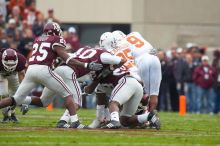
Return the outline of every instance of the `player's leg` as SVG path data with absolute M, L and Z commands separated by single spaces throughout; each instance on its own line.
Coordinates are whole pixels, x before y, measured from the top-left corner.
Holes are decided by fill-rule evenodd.
M 147 59 L 143 57 L 139 63 L 138 65 L 139 71 L 139 73 L 142 79 L 143 80 L 145 93 L 149 96 L 149 101 L 148 108 L 149 112 L 151 112 L 155 113 L 156 112 L 152 112 L 157 108 L 159 90 L 161 79 L 161 66 L 159 60 L 156 56 L 152 55 L 148 55 Z M 159 118 L 153 118 L 155 124 L 152 124 L 152 121 L 151 124 L 151 125 L 155 125 L 154 127 L 158 128 L 160 127 Z M 142 115 L 140 115 L 139 121 L 144 123 L 145 119 L 141 117 L 144 117 L 147 115 L 140 116 Z M 147 111 L 145 114 L 149 114 Z
M 131 97 L 129 101 L 127 101 L 124 105 L 123 103 L 123 108 L 120 115 L 121 115 L 120 120 L 120 121 L 123 126 L 130 127 L 137 126 L 141 124 L 143 124 L 149 121 L 153 123 L 158 127 L 155 128 L 159 129 L 160 128 L 160 124 L 159 120 L 156 116 L 156 113 L 154 112 L 147 112 L 141 115 L 134 115 L 143 96 L 143 89 L 141 85 L 141 84 L 136 83 L 134 87 L 135 92 L 132 97 Z
M 63 80 L 58 74 L 54 72 L 49 68 L 48 68 L 47 72 L 47 76 L 42 78 L 39 78 L 40 81 L 41 79 L 41 83 L 47 87 L 49 89 L 53 91 L 57 94 L 64 98 L 64 105 L 67 109 L 69 111 L 71 123 L 71 128 L 83 128 L 86 126 L 80 124 L 79 121 L 78 117 L 76 113 L 76 110 L 72 96 L 72 94 L 69 87 L 67 86 Z M 60 90 L 57 90 L 58 89 Z
M 77 111 L 82 105 L 82 92 L 78 81 L 77 80 L 76 75 L 73 69 L 67 66 L 59 66 L 61 67 L 57 67 L 54 71 L 56 73 L 62 78 L 68 87 L 70 87 L 70 90 L 73 96 L 74 101 L 76 108 Z
M 146 93 L 149 97 L 149 111 L 152 111 L 156 109 L 158 101 L 158 97 L 160 84 L 162 78 L 161 71 L 161 67 L 159 59 L 155 56 L 153 55 L 149 55 L 147 59 L 145 58 L 141 59 L 141 60 L 138 65 L 139 71 L 139 73 L 143 81 L 144 85 L 144 89 Z
M 108 112 L 107 103 L 106 94 L 102 92 L 96 92 L 96 103 L 97 101 L 96 110 L 96 119 L 94 120 L 93 121 L 89 126 L 89 128 L 100 128 L 102 124 L 106 122 L 107 119 L 108 121 L 108 117 L 106 117 L 108 113 L 106 112 Z
M 20 105 L 25 102 L 24 101 L 26 97 L 33 88 L 37 85 L 34 79 L 34 75 L 36 71 L 29 67 L 26 73 L 25 77 L 19 86 L 16 92 L 13 97 L 9 97 L 1 100 L 0 103 L 0 108 L 3 108 L 9 106 L 13 106 Z
M 106 84 L 99 84 L 96 89 L 96 103 L 97 101 L 96 110 L 96 119 L 94 120 L 93 121 L 89 126 L 91 128 L 100 128 L 101 126 L 109 121 L 110 121 L 110 115 L 108 107 L 108 97 L 112 96 L 111 95 L 111 93 L 113 89 L 112 85 Z
M 75 72 L 69 67 L 67 66 L 61 66 L 57 68 L 53 71 L 55 72 L 62 78 L 68 87 L 70 87 L 70 90 L 73 96 L 74 104 L 75 104 L 76 112 L 82 105 L 82 96 L 81 98 L 82 92 L 80 86 L 76 78 Z M 64 113 L 61 117 L 57 124 L 57 127 L 60 128 L 66 128 L 69 126 L 67 126 L 69 122 L 70 118 L 70 115 L 67 109 Z
M 7 78 L 1 75 L 0 76 L 0 99 L 2 99 L 6 97 L 7 97 L 9 91 L 8 90 L 8 82 Z M 6 123 L 4 122 L 9 122 L 10 120 L 10 107 L 6 107 L 2 109 L 3 118 L 1 122 Z
M 143 88 L 141 84 L 137 81 L 134 80 L 132 86 L 133 84 L 133 90 L 135 91 L 130 99 L 124 104 L 123 103 L 123 108 L 120 114 L 120 120 L 122 125 L 126 127 L 131 126 L 137 126 L 138 122 L 136 118 L 136 120 L 133 120 L 133 118 L 131 118 L 135 113 L 141 100 L 143 96 Z
M 17 74 L 13 74 L 6 77 L 8 81 L 9 93 L 10 96 L 14 95 L 19 86 L 20 82 L 19 84 L 18 74 L 16 73 Z M 10 110 L 11 116 L 11 120 L 14 122 L 18 122 L 18 120 L 16 116 L 15 115 L 15 110 L 14 108 L 16 107 L 10 107 L 11 111 Z M 27 105 L 23 105 L 22 103 L 21 107 L 24 108 L 22 107 L 28 107 Z M 27 109 L 29 108 L 25 108 Z
M 16 105 L 21 105 L 24 101 L 25 97 L 28 95 L 32 88 L 33 89 L 36 85 L 36 83 L 32 80 L 30 70 L 28 70 L 25 77 L 20 85 L 17 90 L 13 97 L 9 97 L 4 99 L 0 101 L 0 108 L 8 106 L 12 106 L 12 109 L 14 109 Z M 14 117 L 12 112 L 11 116 L 12 120 L 16 122 L 18 121 L 16 117 L 15 118 L 15 114 Z
M 120 128 L 121 126 L 119 118 L 119 115 L 120 107 L 130 100 L 130 99 L 133 95 L 135 92 L 135 83 L 138 82 L 137 80 L 131 77 L 123 77 L 119 82 L 117 86 L 116 86 L 112 92 L 112 94 L 110 100 L 109 109 L 111 118 L 110 123 L 105 126 L 105 128 Z

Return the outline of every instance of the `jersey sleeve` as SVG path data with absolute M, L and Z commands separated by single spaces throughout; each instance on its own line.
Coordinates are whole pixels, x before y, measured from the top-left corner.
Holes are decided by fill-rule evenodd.
M 66 48 L 66 42 L 63 37 L 57 37 L 55 36 L 52 44 L 52 48 L 54 51 L 54 47 L 57 46 L 61 47 Z
M 27 69 L 27 61 L 25 57 L 23 55 L 19 54 L 18 55 L 18 64 L 16 70 L 18 72 L 19 72 L 25 69 L 26 67 Z
M 106 52 L 104 54 L 103 52 L 100 56 L 100 59 L 103 64 L 119 64 L 121 60 L 121 57 L 116 56 Z

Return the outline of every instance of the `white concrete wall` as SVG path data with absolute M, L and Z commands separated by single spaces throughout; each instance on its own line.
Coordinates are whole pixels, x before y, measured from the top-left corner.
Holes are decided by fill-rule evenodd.
M 55 15 L 63 22 L 87 23 L 131 23 L 132 21 L 132 10 L 131 12 L 132 7 L 131 2 L 133 0 L 37 0 L 37 5 L 38 9 L 44 13 L 46 16 L 48 8 L 54 8 L 55 10 Z
M 207 45 L 213 47 L 220 47 L 220 0 L 61 0 L 38 0 L 37 3 L 38 9 L 46 14 L 48 8 L 54 7 L 56 16 L 63 22 L 84 23 L 130 23 L 133 31 L 139 31 L 156 47 L 169 48 L 172 44 L 176 43 L 183 46 L 188 42 L 194 42 L 203 45 Z

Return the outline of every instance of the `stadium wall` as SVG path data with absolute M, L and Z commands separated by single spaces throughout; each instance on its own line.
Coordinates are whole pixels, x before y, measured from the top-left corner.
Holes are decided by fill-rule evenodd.
M 46 14 L 49 8 L 54 8 L 56 17 L 60 19 L 62 22 L 69 23 L 96 23 L 101 24 L 116 23 L 127 23 L 131 24 L 132 31 L 139 31 L 156 47 L 166 48 L 176 44 L 184 47 L 187 42 L 192 42 L 213 47 L 220 47 L 220 9 L 219 10 L 220 0 L 62 0 L 64 1 L 56 0 L 37 0 L 37 8 Z

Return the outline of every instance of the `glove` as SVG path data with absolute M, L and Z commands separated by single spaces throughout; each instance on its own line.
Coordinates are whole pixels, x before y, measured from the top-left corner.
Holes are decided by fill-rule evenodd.
M 102 69 L 103 67 L 103 65 L 98 63 L 92 62 L 91 62 L 87 64 L 86 68 L 90 70 L 98 71 Z

